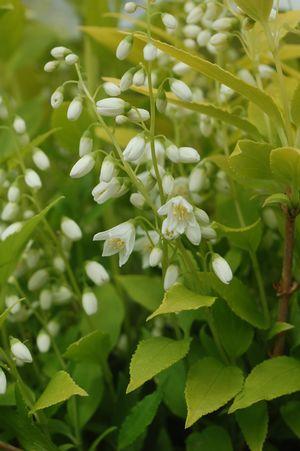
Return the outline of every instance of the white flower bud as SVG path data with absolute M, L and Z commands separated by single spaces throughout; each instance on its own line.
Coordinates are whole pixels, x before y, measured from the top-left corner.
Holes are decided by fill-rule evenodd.
M 202 5 L 201 7 L 200 5 L 195 7 L 188 13 L 188 15 L 186 19 L 187 24 L 194 24 L 200 21 L 203 15 Z
M 166 110 L 168 104 L 166 95 L 164 91 L 162 89 L 158 94 L 156 100 L 156 107 L 159 112 L 163 114 Z
M 79 156 L 82 157 L 85 155 L 89 154 L 92 151 L 93 147 L 93 140 L 89 131 L 87 131 L 81 136 L 79 144 Z
M 53 266 L 58 272 L 63 273 L 65 270 L 66 269 L 64 259 L 60 256 L 55 256 L 53 260 Z
M 242 69 L 238 71 L 238 75 L 242 80 L 251 85 L 255 86 L 256 84 L 255 80 L 253 76 L 250 72 L 250 71 L 246 69 Z
M 107 98 L 101 100 L 97 102 L 97 110 L 100 115 L 110 117 L 114 117 L 118 115 L 124 114 L 128 104 L 122 99 L 118 98 Z
M 132 69 L 131 69 L 126 72 L 125 72 L 120 81 L 120 88 L 122 92 L 123 92 L 129 89 L 131 86 L 133 82 L 133 73 Z
M 185 232 L 186 236 L 191 243 L 195 245 L 199 245 L 201 241 L 202 235 L 200 226 L 199 226 L 197 222 L 196 224 L 190 224 L 186 226 Z
M 55 303 L 59 305 L 63 305 L 67 303 L 72 298 L 73 294 L 71 290 L 67 287 L 65 286 L 61 286 L 53 292 L 53 299 Z
M 135 162 L 136 161 L 142 156 L 145 150 L 145 144 L 146 146 L 145 139 L 141 136 L 137 136 L 133 138 L 132 138 L 127 145 L 123 153 L 123 154 L 125 161 Z
M 90 280 L 96 284 L 96 285 L 100 286 L 109 281 L 109 275 L 104 267 L 99 263 L 95 261 L 87 261 L 85 264 L 85 269 L 86 273 Z
M 200 161 L 200 156 L 196 150 L 197 149 L 195 149 L 191 147 L 181 147 L 178 149 L 179 153 L 179 161 L 182 163 L 196 163 Z
M 49 350 L 51 345 L 51 341 L 50 337 L 45 331 L 41 330 L 37 336 L 36 342 L 37 346 L 38 349 L 40 353 L 47 353 Z
M 179 150 L 177 146 L 173 144 L 170 144 L 166 149 L 166 153 L 169 160 L 175 163 L 177 163 L 180 161 L 180 157 Z
M 222 282 L 225 284 L 229 284 L 233 277 L 232 271 L 229 265 L 225 259 L 219 255 L 217 254 L 213 254 L 212 259 L 212 268 L 215 274 L 220 280 Z
M 170 88 L 173 93 L 178 98 L 187 102 L 191 102 L 192 100 L 192 93 L 190 89 L 185 83 L 180 80 L 175 79 L 171 79 L 170 82 Z
M 126 13 L 131 14 L 135 12 L 137 8 L 137 4 L 135 2 L 131 1 L 126 3 L 125 2 L 124 10 Z
M 137 86 L 142 86 L 144 85 L 146 76 L 144 70 L 141 68 L 134 74 L 133 79 L 133 84 Z
M 52 48 L 51 53 L 50 51 L 51 56 L 55 58 L 56 59 L 61 59 L 65 57 L 68 53 L 71 53 L 71 51 L 67 48 L 63 46 L 59 46 Z
M 94 315 L 97 312 L 98 308 L 98 301 L 96 295 L 91 291 L 85 291 L 82 296 L 82 305 L 85 312 L 88 316 Z
M 99 176 L 100 182 L 103 181 L 107 183 L 110 182 L 114 175 L 115 171 L 115 166 L 113 162 L 110 157 L 105 157 L 105 158 L 102 163 L 100 173 L 100 178 Z
M 119 96 L 121 93 L 121 89 L 114 83 L 110 82 L 106 82 L 103 84 L 103 88 L 106 94 L 110 96 L 115 97 Z
M 215 30 L 220 32 L 221 31 L 227 31 L 234 25 L 235 21 L 235 19 L 234 18 L 224 17 L 219 19 L 218 19 L 213 22 L 212 27 Z
M 5 241 L 8 237 L 14 234 L 19 232 L 22 228 L 22 223 L 20 222 L 15 222 L 11 224 L 6 228 L 2 231 L 1 236 L 1 241 Z
M 28 209 L 24 211 L 23 216 L 24 219 L 29 219 L 35 215 L 33 214 L 35 214 L 33 210 Z
M 205 227 L 201 227 L 202 237 L 208 240 L 214 241 L 217 237 L 217 233 L 216 232 L 212 227 L 206 226 Z
M 30 352 L 27 346 L 26 345 L 15 338 L 11 338 L 10 341 L 10 346 L 11 352 L 14 358 L 17 359 L 23 363 L 31 363 L 33 360 Z
M 207 226 L 210 222 L 208 214 L 202 209 L 198 208 L 195 208 L 194 211 L 195 216 L 198 222 L 202 225 Z
M 122 40 L 119 44 L 116 51 L 116 56 L 119 60 L 123 60 L 126 59 L 130 52 L 133 44 L 133 38 L 132 36 L 128 36 Z
M 33 274 L 30 278 L 27 285 L 29 291 L 36 291 L 40 289 L 48 282 L 49 276 L 48 271 L 45 269 L 40 269 L 33 273 Z
M 20 198 L 21 194 L 20 190 L 17 186 L 13 185 L 11 185 L 8 191 L 7 196 L 9 202 L 18 202 Z
M 183 28 L 183 32 L 185 36 L 185 37 L 194 39 L 195 38 L 196 38 L 199 33 L 201 30 L 201 29 L 198 25 L 192 24 L 188 25 L 187 25 Z
M 41 188 L 42 184 L 40 177 L 37 173 L 37 172 L 31 169 L 26 169 L 25 174 L 25 181 L 26 185 L 33 189 L 35 189 L 37 190 Z
M 194 49 L 196 48 L 196 44 L 195 40 L 189 38 L 184 40 L 184 46 L 189 49 Z
M 88 154 L 79 159 L 72 168 L 70 172 L 70 177 L 75 178 L 80 178 L 88 174 L 93 168 L 95 164 L 95 159 L 89 154 Z
M 65 57 L 65 60 L 66 64 L 71 66 L 72 65 L 76 64 L 79 60 L 79 59 L 78 55 L 77 55 L 73 53 L 69 54 Z
M 174 177 L 170 174 L 165 174 L 162 180 L 162 185 L 164 194 L 169 195 L 172 193 L 174 186 Z
M 6 376 L 4 372 L 0 366 L 0 395 L 2 395 L 6 393 L 7 385 L 7 381 Z
M 10 309 L 11 314 L 15 314 L 19 312 L 21 308 L 21 304 L 20 304 L 18 296 L 14 295 L 10 295 L 5 297 L 5 304 L 7 308 L 11 308 Z
M 132 108 L 128 111 L 127 115 L 128 119 L 133 122 L 144 122 L 149 120 L 150 119 L 150 115 L 148 111 L 144 109 L 140 108 Z
M 16 203 L 12 202 L 8 202 L 3 209 L 1 215 L 1 219 L 4 221 L 11 221 L 15 219 L 19 212 L 19 205 Z
M 97 204 L 102 204 L 108 200 L 112 198 L 119 197 L 119 195 L 122 195 L 122 187 L 119 181 L 116 177 L 114 177 L 108 182 L 101 181 L 98 185 L 97 185 L 93 188 L 92 193 L 95 202 L 99 203 Z
M 172 69 L 175 74 L 179 76 L 186 74 L 190 69 L 190 66 L 182 62 L 178 62 L 178 63 L 174 65 Z
M 47 325 L 47 329 L 50 335 L 52 336 L 56 336 L 58 333 L 60 329 L 60 326 L 58 322 L 54 320 L 51 320 Z
M 145 61 L 152 61 L 156 58 L 157 54 L 157 48 L 150 42 L 144 47 L 143 52 L 143 53 Z
M 55 71 L 55 69 L 59 66 L 59 62 L 57 61 L 51 61 L 47 62 L 44 66 L 44 71 L 48 73 L 50 73 L 54 71 Z
M 19 117 L 21 116 L 16 116 L 13 122 L 13 127 L 16 133 L 19 134 L 24 134 L 26 131 L 26 124 L 23 118 Z
M 158 266 L 161 262 L 162 261 L 163 251 L 158 247 L 154 247 L 151 251 L 149 257 L 149 265 L 152 267 Z
M 195 3 L 192 1 L 188 1 L 184 3 L 184 10 L 186 14 L 187 12 L 187 14 L 195 7 Z
M 43 289 L 40 294 L 39 296 L 39 300 L 40 308 L 43 310 L 48 310 L 51 308 L 53 300 L 52 292 L 48 289 Z
M 220 32 L 215 34 L 210 38 L 209 43 L 209 44 L 216 48 L 224 48 L 224 46 L 227 42 L 228 38 L 228 34 Z
M 50 166 L 50 162 L 48 157 L 45 152 L 38 148 L 35 148 L 33 152 L 33 156 L 32 156 L 34 164 L 38 167 L 37 168 L 43 171 L 44 171 L 48 170 Z
M 192 171 L 189 178 L 189 190 L 192 192 L 197 192 L 204 188 L 206 181 L 206 177 L 205 170 L 202 168 L 196 168 L 192 170 Z
M 67 217 L 63 217 L 61 223 L 61 229 L 65 236 L 71 240 L 72 241 L 77 241 L 81 239 L 82 237 L 82 233 L 80 228 L 77 223 L 73 220 Z
M 141 193 L 132 193 L 130 196 L 130 200 L 131 204 L 137 208 L 142 209 L 145 203 L 145 199 Z
M 128 119 L 127 116 L 121 115 L 119 115 L 115 117 L 115 121 L 117 125 L 122 125 L 126 123 L 127 121 L 128 123 Z
M 77 97 L 73 99 L 69 105 L 67 112 L 67 116 L 68 120 L 73 121 L 77 121 L 80 116 L 82 112 L 83 107 L 81 98 Z
M 200 47 L 205 47 L 208 43 L 210 41 L 211 37 L 212 36 L 210 31 L 208 30 L 201 30 L 197 36 L 197 42 Z
M 177 265 L 172 265 L 169 265 L 166 271 L 164 279 L 164 288 L 165 292 L 167 290 L 177 282 L 179 275 L 179 269 Z
M 173 30 L 177 28 L 178 24 L 177 19 L 172 15 L 168 13 L 164 13 L 163 15 L 162 13 L 162 21 L 166 28 L 171 29 Z
M 259 74 L 262 79 L 268 79 L 272 78 L 273 75 L 275 71 L 274 70 L 271 66 L 264 64 L 260 64 L 258 67 Z
M 64 100 L 63 91 L 64 90 L 61 88 L 56 89 L 52 94 L 50 102 L 53 109 L 58 109 L 62 104 Z

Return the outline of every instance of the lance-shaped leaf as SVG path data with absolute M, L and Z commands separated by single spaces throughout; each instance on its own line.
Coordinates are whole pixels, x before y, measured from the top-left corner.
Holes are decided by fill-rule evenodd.
M 88 361 L 96 363 L 101 363 L 105 360 L 109 352 L 110 346 L 110 342 L 108 334 L 106 334 L 99 330 L 96 330 L 87 335 L 86 335 L 70 345 L 67 349 L 64 355 L 65 357 L 77 362 Z
M 265 441 L 268 429 L 268 417 L 267 402 L 261 402 L 240 411 L 236 412 L 235 416 L 246 442 L 249 447 L 251 451 L 262 451 L 264 442 Z

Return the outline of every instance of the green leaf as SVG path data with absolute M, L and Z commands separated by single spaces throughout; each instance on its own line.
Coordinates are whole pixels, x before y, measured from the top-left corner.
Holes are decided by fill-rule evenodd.
M 269 340 L 273 338 L 275 336 L 282 332 L 290 330 L 294 328 L 294 325 L 290 324 L 286 322 L 276 322 L 271 328 L 269 332 L 268 333 L 268 338 Z
M 226 366 L 218 360 L 211 357 L 207 357 L 200 360 L 191 367 L 188 373 L 186 385 L 185 394 L 188 410 L 188 415 L 186 421 L 186 427 L 189 427 L 197 421 L 201 417 L 215 411 L 224 405 L 241 390 L 243 382 L 243 376 L 242 372 L 238 367 L 232 366 Z
M 164 337 L 156 337 L 144 340 L 140 342 L 131 360 L 130 367 L 130 382 L 127 388 L 127 393 L 131 392 L 162 371 L 182 359 L 188 353 L 191 339 L 186 339 L 177 341 Z
M 231 441 L 230 436 L 226 430 L 222 427 L 213 425 L 207 427 L 200 432 L 195 432 L 189 435 L 186 441 L 186 451 L 233 451 L 233 449 Z
M 35 403 L 32 409 L 31 413 L 35 413 L 37 411 L 57 404 L 66 400 L 75 395 L 84 396 L 88 396 L 85 390 L 78 386 L 67 372 L 63 371 L 58 371 L 53 377 L 39 398 Z
M 129 296 L 136 302 L 141 305 L 148 310 L 152 311 L 156 309 L 160 303 L 163 296 L 163 289 L 161 279 L 157 277 L 152 277 L 141 275 L 121 275 L 123 276 L 118 276 L 118 280 Z
M 234 0 L 236 4 L 240 7 L 243 12 L 254 20 L 257 20 L 263 22 L 267 21 L 270 15 L 271 10 L 273 5 L 273 0 Z
M 125 419 L 121 427 L 118 440 L 118 449 L 120 450 L 127 447 L 133 443 L 140 435 L 144 433 L 148 426 L 150 425 L 154 418 L 161 401 L 161 393 L 158 391 L 146 396 L 133 407 L 129 414 Z
M 295 401 L 290 401 L 285 404 L 281 406 L 280 410 L 282 417 L 287 425 L 300 440 L 300 401 L 294 400 Z
M 109 336 L 101 331 L 100 330 L 96 330 L 87 335 L 86 335 L 70 345 L 64 354 L 65 357 L 77 362 L 88 361 L 96 363 L 100 363 L 105 361 L 108 355 L 110 343 Z
M 259 218 L 256 222 L 248 226 L 237 228 L 228 227 L 228 226 L 217 223 L 217 226 L 220 232 L 220 234 L 226 236 L 233 245 L 250 252 L 255 252 L 259 245 L 261 240 L 262 232 L 261 220 Z
M 260 402 L 243 410 L 236 412 L 235 416 L 246 442 L 249 447 L 251 451 L 262 451 L 264 442 L 266 438 L 268 429 L 268 417 L 267 404 L 264 402 Z
M 195 310 L 204 307 L 210 307 L 215 301 L 217 297 L 208 296 L 204 296 L 196 293 L 188 289 L 181 284 L 175 284 L 165 293 L 163 301 L 159 308 L 152 313 L 147 319 L 147 321 L 161 314 L 176 313 L 183 311 L 191 310 Z
M 236 397 L 228 412 L 231 413 L 239 409 L 243 409 L 262 400 L 271 400 L 300 390 L 300 361 L 294 358 L 285 356 L 281 356 L 267 360 L 261 363 L 254 368 L 246 379 L 243 389 Z
M 0 45 L 0 58 L 7 62 L 11 56 L 18 47 L 22 40 L 24 30 L 25 22 L 25 10 L 24 6 L 20 0 L 12 0 L 8 1 L 0 0 L 5 5 L 9 5 L 10 9 L 6 10 L 5 14 L 1 14 L 0 19 L 0 42 L 5 43 L 5 45 Z
M 270 156 L 270 162 L 271 170 L 275 179 L 284 184 L 290 186 L 292 186 L 296 189 L 300 190 L 300 150 L 292 147 L 283 147 L 272 150 Z
M 186 405 L 184 396 L 184 392 L 186 377 L 186 371 L 185 366 L 183 361 L 180 361 L 164 371 L 158 376 L 159 385 L 160 386 L 163 394 L 163 401 L 172 413 L 172 414 L 182 418 L 186 418 Z M 177 388 L 174 391 L 174 385 Z
M 299 84 L 294 93 L 291 103 L 291 116 L 293 121 L 297 128 L 298 127 L 300 126 L 300 84 Z
M 53 202 L 38 214 L 34 216 L 30 219 L 24 222 L 22 229 L 18 232 L 12 235 L 2 242 L 0 242 L 0 286 L 7 281 L 9 277 L 14 270 L 19 260 L 21 254 L 34 231 L 37 226 L 47 214 L 51 208 L 55 206 L 58 201 L 62 199 L 62 196 Z
M 232 312 L 224 301 L 219 300 L 212 306 L 212 311 L 220 340 L 227 354 L 233 359 L 238 358 L 246 352 L 251 344 L 253 337 L 253 329 L 249 324 L 239 318 L 234 314 Z
M 288 196 L 286 194 L 282 193 L 275 193 L 277 194 L 273 194 L 266 198 L 263 204 L 263 207 L 271 205 L 275 205 L 277 204 L 281 205 L 281 204 L 285 205 L 289 205 L 290 204 L 290 200 Z

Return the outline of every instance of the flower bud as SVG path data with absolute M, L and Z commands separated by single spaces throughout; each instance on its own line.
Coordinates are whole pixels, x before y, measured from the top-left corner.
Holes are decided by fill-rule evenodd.
M 181 76 L 185 74 L 190 70 L 190 66 L 182 62 L 178 62 L 178 63 L 174 65 L 172 69 L 175 74 L 179 76 Z
M 182 163 L 196 163 L 200 161 L 200 157 L 198 153 L 194 148 L 188 147 L 181 147 L 178 149 L 179 153 L 179 161 Z
M 59 256 L 55 256 L 53 260 L 53 266 L 59 273 L 63 273 L 64 272 L 66 268 L 64 259 L 61 256 L 57 255 Z
M 14 295 L 10 295 L 5 297 L 5 304 L 7 308 L 10 308 L 10 312 L 11 314 L 15 314 L 19 312 L 21 308 L 21 304 L 20 304 L 18 296 Z
M 223 49 L 227 42 L 228 38 L 228 34 L 221 32 L 215 34 L 210 38 L 209 43 L 209 44 L 216 48 Z
M 262 79 L 268 79 L 272 78 L 273 75 L 275 71 L 274 70 L 271 66 L 264 64 L 260 64 L 258 67 L 259 74 Z
M 99 263 L 95 261 L 87 261 L 85 264 L 85 270 L 88 277 L 94 283 L 99 286 L 100 286 L 109 281 L 109 276 L 105 268 Z
M 130 196 L 130 200 L 131 204 L 137 208 L 142 209 L 145 203 L 145 199 L 141 193 L 132 193 Z
M 135 2 L 131 1 L 126 3 L 125 2 L 124 10 L 126 13 L 131 14 L 135 12 L 137 8 L 137 4 Z
M 133 77 L 133 84 L 137 86 L 142 86 L 144 85 L 146 76 L 144 71 L 142 68 L 136 72 Z
M 37 336 L 36 342 L 37 346 L 38 349 L 40 353 L 46 353 L 49 351 L 51 344 L 51 340 L 49 334 L 48 335 L 45 331 L 41 330 Z
M 72 52 L 67 48 L 63 46 L 59 46 L 52 48 L 52 50 L 50 52 L 51 56 L 55 58 L 56 59 L 61 59 L 63 58 L 68 54 Z
M 59 88 L 54 91 L 51 97 L 51 98 L 50 102 L 53 109 L 58 109 L 62 104 L 64 100 L 63 91 L 63 89 L 59 87 Z
M 112 198 L 118 197 L 118 193 L 119 194 L 121 189 L 122 189 L 121 185 L 119 181 L 116 177 L 114 177 L 108 182 L 102 181 L 97 185 L 93 188 L 92 193 L 95 203 L 96 201 L 98 204 L 102 204 L 108 200 Z
M 234 25 L 235 21 L 235 19 L 234 18 L 224 17 L 219 19 L 218 19 L 213 22 L 212 27 L 215 30 L 219 32 L 223 31 L 227 31 Z
M 192 1 L 186 1 L 184 4 L 184 10 L 186 14 L 187 12 L 187 14 L 195 7 L 195 3 Z
M 183 28 L 183 32 L 185 36 L 185 37 L 194 39 L 195 38 L 196 38 L 199 33 L 201 30 L 201 29 L 198 25 L 192 24 L 188 25 L 187 25 Z
M 57 61 L 51 61 L 47 62 L 44 66 L 44 71 L 48 73 L 50 73 L 54 71 L 59 65 L 59 62 Z
M 32 156 L 34 164 L 38 167 L 37 168 L 43 171 L 44 171 L 48 170 L 50 166 L 50 162 L 48 157 L 45 152 L 38 148 L 35 148 L 33 152 L 33 156 Z
M 119 96 L 121 93 L 121 89 L 115 83 L 109 82 L 107 82 L 103 84 L 103 88 L 106 94 L 110 96 L 115 97 Z
M 107 98 L 101 100 L 97 102 L 97 110 L 100 115 L 110 117 L 114 117 L 121 114 L 124 114 L 125 111 L 127 106 L 126 102 L 122 99 L 118 98 Z
M 127 121 L 128 123 L 128 119 L 127 116 L 121 115 L 119 115 L 115 117 L 115 121 L 117 125 L 122 125 L 126 123 Z
M 0 366 L 0 395 L 2 395 L 6 393 L 7 385 L 7 381 L 6 376 L 4 372 Z
M 145 139 L 141 136 L 137 136 L 133 138 L 132 138 L 127 145 L 123 153 L 123 154 L 125 161 L 135 162 L 136 161 L 142 156 L 145 150 L 145 144 L 146 146 Z
M 33 210 L 28 209 L 24 211 L 23 216 L 24 219 L 29 219 L 35 215 L 33 214 L 35 214 Z
M 217 254 L 213 254 L 212 259 L 212 268 L 215 274 L 219 279 L 219 280 L 225 284 L 229 284 L 233 277 L 232 271 L 229 265 L 225 259 L 219 255 Z
M 133 38 L 132 36 L 128 36 L 122 40 L 119 44 L 116 51 L 116 56 L 119 60 L 123 60 L 126 59 L 130 52 L 133 44 Z
M 53 291 L 53 299 L 55 303 L 59 305 L 63 305 L 67 303 L 72 298 L 73 294 L 71 290 L 68 287 L 64 286 L 60 286 L 60 287 Z
M 210 222 L 208 214 L 202 209 L 198 208 L 195 208 L 194 213 L 197 220 L 200 224 L 207 226 Z
M 7 197 L 9 202 L 18 202 L 20 198 L 21 194 L 20 190 L 17 186 L 13 185 L 12 184 L 8 190 Z
M 178 163 L 180 160 L 180 156 L 178 147 L 174 144 L 170 144 L 166 149 L 166 153 L 169 160 L 175 163 Z
M 167 290 L 177 282 L 179 275 L 179 269 L 177 265 L 172 265 L 169 265 L 166 271 L 164 279 L 164 288 L 165 292 Z
M 85 155 L 89 154 L 92 151 L 93 147 L 93 140 L 89 131 L 87 131 L 81 136 L 79 144 L 79 156 L 82 157 Z
M 151 267 L 155 267 L 159 265 L 160 264 L 162 260 L 163 252 L 159 247 L 154 247 L 151 251 L 149 257 L 149 264 Z
M 164 194 L 169 195 L 172 193 L 174 186 L 174 177 L 170 174 L 165 174 L 162 180 L 162 185 Z
M 189 190 L 192 192 L 197 192 L 204 188 L 206 181 L 206 177 L 205 170 L 202 168 L 196 168 L 192 170 L 192 171 L 189 178 Z
M 79 60 L 79 59 L 78 55 L 77 55 L 73 53 L 69 54 L 65 57 L 65 63 L 70 66 L 76 64 Z
M 1 219 L 4 221 L 11 221 L 15 219 L 19 212 L 19 206 L 17 203 L 13 202 L 8 202 L 3 209 L 1 215 Z
M 208 226 L 204 226 L 206 227 L 201 227 L 202 237 L 208 240 L 213 241 L 217 238 L 217 234 L 215 230 L 212 227 Z
M 82 112 L 83 107 L 81 98 L 77 97 L 73 99 L 69 105 L 67 112 L 67 116 L 68 120 L 72 121 L 76 121 L 80 116 Z
M 189 49 L 194 49 L 196 48 L 196 44 L 195 40 L 189 38 L 184 40 L 184 46 Z
M 16 116 L 13 122 L 13 127 L 16 133 L 19 134 L 24 134 L 26 131 L 26 124 L 23 118 L 19 117 L 21 116 Z
M 124 73 L 120 81 L 120 88 L 122 92 L 123 92 L 129 89 L 131 86 L 133 82 L 133 70 L 131 69 Z
M 31 363 L 33 360 L 30 352 L 27 346 L 23 343 L 18 340 L 18 339 L 11 337 L 10 340 L 10 346 L 11 352 L 14 358 L 17 359 L 23 363 Z
M 157 48 L 150 42 L 148 43 L 147 43 L 143 50 L 143 53 L 145 61 L 152 61 L 156 58 L 157 54 Z
M 48 310 L 51 308 L 53 300 L 52 292 L 48 289 L 43 289 L 40 294 L 39 296 L 39 300 L 40 308 L 43 310 Z
M 50 335 L 52 336 L 56 336 L 58 333 L 60 329 L 60 326 L 58 322 L 54 320 L 51 320 L 47 325 L 47 329 Z
M 156 101 L 156 107 L 159 112 L 163 114 L 166 110 L 168 104 L 166 95 L 164 91 L 165 90 L 161 90 L 157 96 Z
M 9 237 L 14 234 L 19 232 L 22 228 L 22 223 L 20 222 L 15 222 L 11 224 L 6 228 L 2 231 L 1 236 L 1 241 L 4 241 Z
M 192 100 L 192 93 L 190 89 L 185 83 L 180 80 L 175 79 L 171 79 L 170 82 L 170 88 L 173 93 L 178 98 L 187 102 L 191 102 Z
M 133 122 L 144 122 L 149 120 L 150 119 L 150 115 L 148 111 L 144 109 L 140 108 L 132 108 L 128 111 L 127 115 L 128 119 Z
M 99 176 L 100 182 L 103 181 L 107 183 L 110 182 L 114 175 L 115 171 L 115 166 L 113 162 L 110 157 L 105 157 L 105 158 L 102 163 L 100 173 L 100 178 Z
M 256 83 L 254 78 L 250 71 L 246 69 L 242 69 L 238 71 L 238 75 L 242 80 L 251 85 L 255 86 Z
M 200 47 L 205 47 L 208 43 L 210 41 L 211 37 L 212 36 L 210 31 L 208 30 L 201 30 L 197 36 L 197 42 Z
M 91 291 L 85 291 L 82 296 L 82 305 L 85 312 L 88 316 L 94 315 L 97 312 L 98 308 L 98 301 L 96 295 Z
M 26 185 L 33 189 L 35 189 L 37 190 L 41 188 L 42 184 L 40 177 L 37 173 L 37 172 L 31 169 L 26 169 L 25 174 L 25 181 Z
M 194 24 L 200 21 L 203 15 L 202 5 L 201 7 L 200 5 L 195 7 L 188 13 L 188 15 L 186 19 L 187 24 Z
M 168 13 L 164 13 L 163 15 L 162 13 L 162 21 L 166 28 L 174 30 L 177 28 L 178 24 L 177 19 L 172 15 Z
M 95 161 L 93 157 L 89 154 L 88 154 L 79 159 L 72 168 L 70 172 L 70 177 L 75 178 L 80 178 L 88 174 L 93 168 L 95 164 Z
M 191 243 L 197 246 L 200 244 L 202 236 L 201 231 L 201 229 L 198 223 L 196 222 L 193 224 L 188 224 L 185 231 L 186 236 Z
M 61 223 L 61 229 L 65 236 L 71 240 L 72 241 L 77 241 L 81 239 L 82 237 L 82 233 L 80 228 L 77 223 L 73 220 L 67 217 L 63 217 Z
M 33 273 L 33 274 L 30 278 L 27 285 L 29 291 L 36 291 L 40 289 L 48 282 L 49 276 L 48 271 L 45 269 L 40 269 Z

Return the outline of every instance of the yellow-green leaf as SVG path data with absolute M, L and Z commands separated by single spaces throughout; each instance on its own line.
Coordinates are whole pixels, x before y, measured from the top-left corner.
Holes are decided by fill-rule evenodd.
M 243 12 L 254 20 L 256 20 L 264 22 L 268 20 L 272 8 L 273 2 L 273 0 L 235 0 L 235 2 Z
M 282 147 L 272 150 L 270 154 L 270 162 L 271 170 L 275 179 L 282 183 L 286 185 L 295 187 L 295 189 L 300 189 L 300 150 L 296 148 L 290 147 Z

